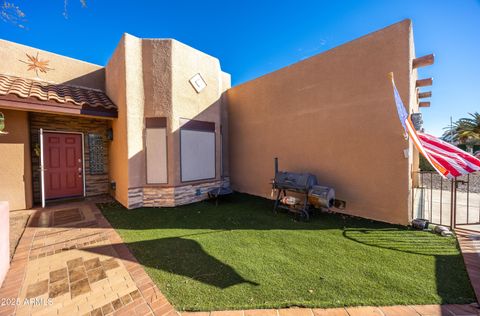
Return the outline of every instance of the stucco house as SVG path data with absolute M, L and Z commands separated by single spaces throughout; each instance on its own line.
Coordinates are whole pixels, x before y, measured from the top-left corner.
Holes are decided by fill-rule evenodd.
M 336 188 L 337 196 L 347 202 L 347 213 L 390 222 L 406 224 L 411 217 L 412 170 L 418 169 L 418 155 L 404 138 L 396 115 L 388 73 L 394 71 L 398 90 L 410 111 L 418 111 L 417 70 L 411 65 L 415 57 L 411 20 L 406 20 L 274 72 L 232 88 L 229 74 L 221 70 L 220 60 L 172 39 L 141 39 L 125 33 L 106 66 L 100 66 L 7 41 L 0 40 L 0 109 L 5 119 L 5 134 L 0 135 L 0 199 L 9 201 L 11 210 L 30 208 L 56 199 L 109 194 L 126 207 L 133 209 L 142 206 L 167 207 L 203 200 L 209 189 L 229 181 L 235 190 L 269 198 L 273 173 L 273 157 L 279 157 L 282 169 L 316 174 L 321 183 Z
M 2 74 L 0 78 L 0 102 L 8 134 L 2 137 L 2 170 L 8 181 L 2 181 L 2 199 L 8 200 L 12 209 L 28 208 L 33 205 L 54 199 L 110 193 L 121 203 L 130 208 L 142 206 L 171 206 L 200 200 L 206 188 L 218 185 L 221 179 L 222 121 L 226 120 L 223 94 L 230 86 L 230 76 L 222 71 L 218 60 L 174 40 L 139 39 L 125 33 L 106 68 L 5 41 L 1 42 Z M 28 66 L 18 60 L 25 59 L 26 54 L 49 62 L 45 73 L 39 72 L 40 82 L 35 71 L 28 71 Z M 206 83 L 202 90 L 193 85 Z

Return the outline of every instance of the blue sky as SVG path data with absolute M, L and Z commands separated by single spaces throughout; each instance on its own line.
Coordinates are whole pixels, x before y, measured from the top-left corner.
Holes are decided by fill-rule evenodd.
M 480 0 L 432 1 L 300 1 L 252 1 L 248 0 L 238 1 L 123 1 L 87 0 L 87 8 L 82 8 L 79 0 L 68 0 L 68 19 L 63 16 L 64 0 L 12 0 L 26 13 L 26 30 L 0 20 L 0 38 L 24 44 L 102 65 L 106 63 L 124 32 L 146 38 L 174 38 L 220 59 L 223 69 L 232 74 L 232 84 L 236 85 L 324 51 L 406 18 L 412 19 L 413 23 L 417 57 L 434 52 L 437 58 L 434 66 L 419 70 L 421 77 L 433 76 L 434 80 L 432 106 L 423 110 L 426 131 L 439 136 L 452 116 L 454 120 L 475 111 L 480 111 Z

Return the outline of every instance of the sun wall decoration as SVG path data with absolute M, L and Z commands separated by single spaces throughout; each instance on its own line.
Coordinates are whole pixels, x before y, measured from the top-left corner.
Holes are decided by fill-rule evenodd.
M 30 55 L 26 53 L 26 55 L 28 59 L 27 61 L 23 60 L 19 60 L 19 61 L 28 65 L 27 71 L 35 71 L 35 72 L 38 78 L 39 72 L 47 74 L 46 73 L 49 71 L 54 69 L 48 67 L 49 61 L 50 60 L 40 60 L 38 51 L 36 55 L 37 56 Z

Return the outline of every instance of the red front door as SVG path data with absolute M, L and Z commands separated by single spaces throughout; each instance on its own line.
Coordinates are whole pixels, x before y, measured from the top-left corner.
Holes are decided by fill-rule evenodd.
M 45 199 L 50 199 L 83 195 L 83 170 L 82 147 L 82 136 L 78 134 L 44 132 L 43 135 L 44 174 L 45 195 Z

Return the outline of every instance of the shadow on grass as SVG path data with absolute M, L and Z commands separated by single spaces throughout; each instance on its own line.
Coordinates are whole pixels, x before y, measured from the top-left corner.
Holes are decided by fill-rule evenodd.
M 397 229 L 352 229 L 346 228 L 343 232 L 343 236 L 350 240 L 364 245 L 414 254 L 432 256 L 442 255 L 446 256 L 453 255 L 458 255 L 458 250 L 451 246 L 451 237 L 441 238 L 432 233 L 422 232 L 413 230 L 405 231 L 400 231 Z
M 448 298 L 452 292 L 461 293 L 461 288 L 467 284 L 470 288 L 471 293 L 470 297 L 473 297 L 473 289 L 469 280 L 462 257 L 459 253 L 458 248 L 447 247 L 453 237 L 449 237 L 441 238 L 433 233 L 427 233 L 421 234 L 417 231 L 404 232 L 400 235 L 397 230 L 391 230 L 347 229 L 343 233 L 344 237 L 355 242 L 368 246 L 398 251 L 418 255 L 433 256 L 435 259 L 435 278 L 438 295 L 443 299 L 443 303 L 451 303 Z M 452 283 L 450 279 L 453 273 L 462 278 L 462 282 Z M 460 300 L 464 299 L 466 304 L 471 301 L 467 298 L 459 298 Z M 421 279 L 418 281 L 420 286 L 422 282 Z
M 120 259 L 129 260 L 134 260 L 121 254 L 125 252 L 121 248 L 126 245 L 141 262 L 145 266 L 182 276 L 184 276 L 196 281 L 223 289 L 239 284 L 246 283 L 256 286 L 260 284 L 245 279 L 240 275 L 230 266 L 209 255 L 197 241 L 178 237 L 166 238 L 112 245 L 83 248 L 82 250 L 94 253 L 106 255 L 117 255 Z M 116 253 L 113 253 L 111 247 L 113 247 Z
M 383 229 L 393 228 L 402 230 L 407 229 L 403 226 L 396 225 L 355 217 L 331 213 L 324 213 L 314 210 L 310 221 L 306 222 L 299 220 L 292 215 L 282 212 L 276 213 L 272 211 L 273 201 L 239 193 L 235 193 L 223 199 L 217 207 L 213 201 L 204 201 L 183 206 L 163 208 L 141 208 L 129 210 L 117 203 L 98 204 L 104 215 L 111 223 L 115 223 L 115 229 L 141 230 L 158 229 L 191 229 L 234 230 L 238 229 L 265 230 L 274 230 L 278 229 L 289 230 L 306 230 L 341 229 L 345 227 Z
M 360 245 L 385 249 L 394 252 L 435 257 L 437 291 L 444 303 L 469 303 L 472 296 L 465 287 L 469 282 L 461 256 L 452 244 L 452 238 L 443 238 L 428 233 L 416 231 L 400 226 L 337 214 L 316 213 L 309 222 L 297 221 L 285 214 L 273 214 L 272 209 L 272 201 L 243 194 L 234 194 L 216 207 L 214 203 L 206 201 L 185 206 L 170 208 L 143 208 L 128 210 L 117 203 L 99 204 L 103 214 L 119 233 L 130 236 L 131 242 L 113 245 L 116 254 L 108 253 L 110 246 L 100 247 L 91 247 L 83 250 L 111 255 L 127 260 L 136 260 L 123 250 L 126 245 L 144 266 L 182 276 L 222 289 L 241 284 L 259 285 L 253 281 L 245 279 L 232 266 L 208 254 L 199 242 L 190 237 L 201 234 L 209 234 L 223 231 L 244 230 L 258 231 L 279 230 L 295 230 L 304 231 L 312 231 L 329 230 L 343 238 L 359 244 L 359 255 L 365 248 Z M 417 281 L 420 288 L 423 281 L 420 276 Z

